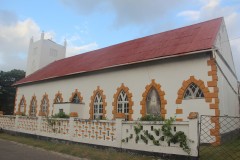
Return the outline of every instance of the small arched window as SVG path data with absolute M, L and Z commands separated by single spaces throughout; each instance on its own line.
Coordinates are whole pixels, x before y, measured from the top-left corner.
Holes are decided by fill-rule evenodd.
M 23 98 L 22 98 L 20 102 L 20 112 L 23 113 L 25 112 L 25 102 Z
M 93 109 L 94 114 L 93 112 L 94 117 L 92 118 L 97 119 L 102 119 L 103 117 L 103 101 L 101 95 L 98 93 L 97 93 L 94 100 L 94 111 Z
M 118 97 L 117 106 L 117 113 L 124 113 L 125 115 L 125 119 L 128 120 L 129 120 L 129 114 L 128 116 L 129 112 L 129 103 L 128 98 L 126 93 L 122 90 L 119 95 Z
M 72 103 L 79 104 L 80 103 L 80 99 L 77 94 L 77 93 L 73 96 L 72 101 Z
M 55 94 L 55 97 L 53 103 L 62 103 L 63 101 L 62 92 L 61 94 L 58 90 L 58 93 Z
M 191 83 L 186 90 L 184 94 L 184 99 L 197 99 L 204 98 L 204 95 L 202 91 L 195 83 Z
M 160 115 L 161 108 L 161 104 L 159 95 L 156 89 L 152 87 L 148 93 L 147 97 L 146 98 L 146 106 L 147 114 L 156 115 Z
M 44 113 L 47 113 L 48 107 L 48 102 L 45 96 L 42 101 L 41 107 L 41 111 Z
M 36 116 L 36 110 L 37 104 L 36 99 L 32 99 L 30 106 L 30 116 Z
M 59 94 L 56 98 L 55 103 L 61 103 L 61 98 Z

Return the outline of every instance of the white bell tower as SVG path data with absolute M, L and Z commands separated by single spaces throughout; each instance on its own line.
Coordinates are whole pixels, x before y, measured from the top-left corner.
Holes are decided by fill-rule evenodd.
M 38 70 L 55 61 L 58 60 L 65 58 L 66 54 L 66 49 L 67 43 L 65 39 L 64 44 L 64 46 L 60 45 L 49 39 L 44 39 L 44 32 L 42 32 L 41 35 L 41 39 L 35 42 L 34 43 L 33 36 L 30 40 L 29 48 L 28 53 L 28 59 L 27 63 L 26 76 L 27 76 Z

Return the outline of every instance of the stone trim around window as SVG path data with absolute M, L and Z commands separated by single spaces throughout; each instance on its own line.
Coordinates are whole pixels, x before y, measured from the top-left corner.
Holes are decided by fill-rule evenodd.
M 122 90 L 127 94 L 129 105 L 129 111 L 128 115 L 129 117 L 129 121 L 132 121 L 133 120 L 132 116 L 133 112 L 132 105 L 133 107 L 134 103 L 132 100 L 132 92 L 131 94 L 128 87 L 127 87 L 122 83 L 120 87 L 117 88 L 117 92 L 114 94 L 113 99 L 114 97 L 114 102 L 112 103 L 113 109 L 112 113 L 113 115 L 113 119 L 116 119 L 116 115 L 118 114 L 117 109 L 118 100 L 119 94 L 120 94 Z M 126 115 L 122 114 L 120 115 L 124 116 Z M 122 117 L 120 118 L 124 118 L 126 117 Z
M 140 104 L 142 107 L 140 111 L 140 115 L 141 113 L 142 117 L 145 116 L 147 111 L 146 110 L 147 105 L 146 101 L 148 94 L 151 89 L 152 88 L 156 89 L 157 92 L 160 98 L 161 105 L 160 108 L 161 106 L 160 114 L 161 112 L 161 116 L 164 120 L 165 118 L 166 113 L 167 115 L 167 111 L 165 107 L 166 107 L 167 101 L 164 96 L 165 96 L 165 92 L 161 90 L 161 85 L 156 83 L 155 80 L 156 79 L 152 79 L 151 83 L 148 85 L 146 85 L 144 93 L 142 95 L 142 102 L 141 100 Z
M 29 111 L 29 116 L 36 116 L 37 114 L 37 108 L 38 108 L 37 104 L 37 100 L 35 94 L 32 96 L 31 102 L 30 100 Z M 35 101 L 36 103 L 36 111 L 34 115 L 31 115 L 31 107 L 32 101 Z
M 182 84 L 182 87 L 179 89 L 177 95 L 178 93 L 178 96 L 176 100 L 176 104 L 181 104 L 183 99 L 184 99 L 184 95 L 186 90 L 189 86 L 192 83 L 196 84 L 202 91 L 204 95 L 205 101 L 207 102 L 211 102 L 212 100 L 211 96 L 209 92 L 209 89 L 207 88 L 202 80 L 197 80 L 194 76 L 190 76 L 190 78 L 186 81 L 184 80 Z
M 50 109 L 48 94 L 45 93 L 42 97 L 40 108 L 38 116 L 48 116 L 49 112 L 49 107 Z M 43 112 L 42 110 L 44 99 L 46 99 L 47 103 L 47 112 Z
M 22 97 L 20 100 L 19 104 L 18 105 L 18 109 L 16 113 L 16 115 L 19 115 L 26 114 L 26 100 L 23 94 Z M 21 112 L 20 109 L 22 100 L 24 103 L 24 112 Z
M 73 91 L 71 97 L 69 98 L 69 102 L 72 102 L 75 95 L 76 93 L 80 101 L 81 104 L 83 100 L 83 96 L 82 98 L 80 91 L 79 93 L 78 89 L 75 89 L 74 93 Z
M 89 107 L 90 109 L 89 108 L 90 119 L 94 119 L 94 113 L 93 115 L 94 107 L 94 101 L 97 94 L 100 94 L 101 98 L 102 96 L 103 106 L 103 119 L 107 118 L 106 117 L 106 105 L 107 107 L 106 97 L 103 93 L 103 90 L 99 88 L 101 87 L 97 86 L 97 89 L 93 91 L 93 95 L 91 96 L 90 101 Z
M 216 60 L 213 58 L 211 58 L 211 59 L 207 61 L 207 65 L 211 68 L 209 72 L 208 71 L 208 76 L 211 76 L 212 78 L 212 80 L 207 82 L 209 88 L 212 88 L 213 92 L 210 93 L 210 95 L 213 100 L 213 102 L 209 104 L 210 109 L 212 109 L 215 111 L 215 115 L 211 117 L 211 122 L 215 124 L 214 128 L 210 129 L 210 134 L 211 136 L 215 136 L 215 142 L 212 143 L 213 146 L 217 146 L 221 144 L 220 127 L 219 117 L 217 116 L 220 116 L 219 101 L 219 93 L 218 82 L 217 69 Z

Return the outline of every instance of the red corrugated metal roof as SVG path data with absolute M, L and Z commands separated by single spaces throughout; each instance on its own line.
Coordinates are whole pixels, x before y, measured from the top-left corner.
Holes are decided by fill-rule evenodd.
M 204 50 L 212 48 L 214 44 L 218 31 L 223 20 L 223 18 L 218 18 L 212 20 L 177 29 L 141 38 L 129 41 L 115 45 L 93 51 L 60 60 L 54 62 L 39 70 L 19 81 L 13 85 L 17 85 L 50 79 L 58 77 L 62 77 L 68 75 L 76 74 L 84 72 L 89 72 L 120 65 L 125 65 L 131 63 L 136 63 L 149 60 L 157 58 L 182 55 L 191 52 Z

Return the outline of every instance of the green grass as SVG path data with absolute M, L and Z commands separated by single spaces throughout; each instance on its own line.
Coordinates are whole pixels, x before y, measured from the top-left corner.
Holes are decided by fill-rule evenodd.
M 200 149 L 200 160 L 235 160 L 239 160 L 240 158 L 240 135 L 239 137 L 227 142 L 222 144 L 219 146 L 201 146 Z
M 0 135 L 0 139 L 2 139 L 16 142 L 44 149 L 47 150 L 58 152 L 74 156 L 82 158 L 86 158 L 90 160 L 113 160 L 111 159 L 118 160 L 143 160 L 147 160 L 160 159 L 148 156 L 143 156 L 141 155 L 123 152 L 117 152 L 116 150 L 112 149 L 99 149 L 92 147 L 84 145 L 78 144 L 64 144 L 57 142 L 45 141 L 27 137 L 8 135 L 10 134 L 1 133 Z

